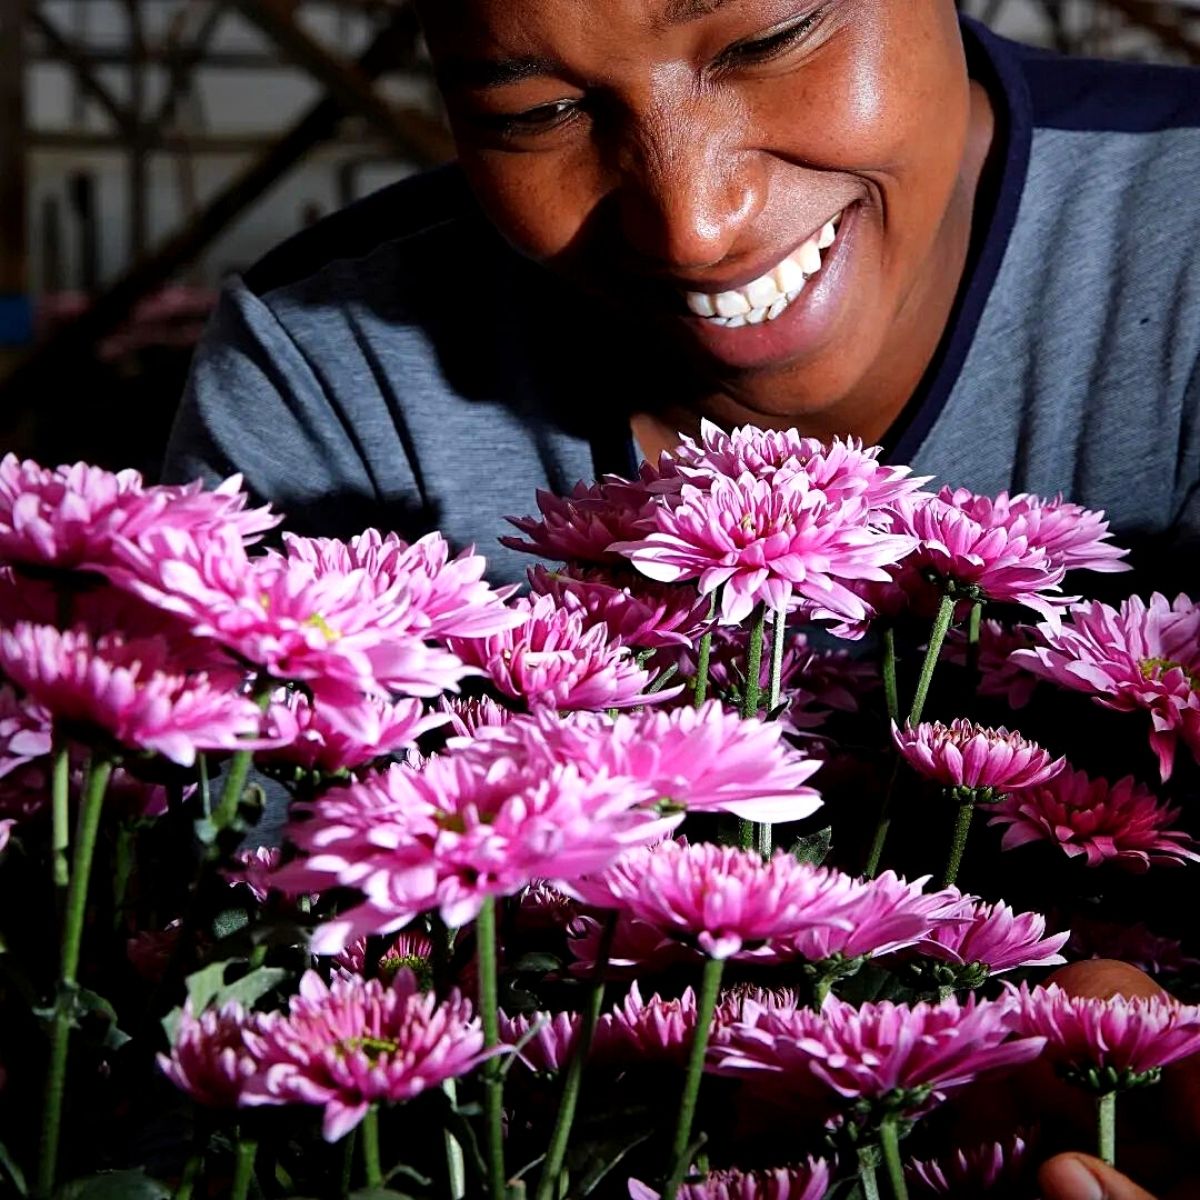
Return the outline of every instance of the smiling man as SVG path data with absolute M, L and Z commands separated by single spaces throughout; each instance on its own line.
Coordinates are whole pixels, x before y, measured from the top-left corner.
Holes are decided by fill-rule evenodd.
M 951 0 L 426 0 L 422 14 L 459 149 L 458 164 L 390 187 L 294 238 L 230 285 L 197 360 L 168 456 L 170 477 L 245 473 L 250 488 L 281 506 L 301 532 L 346 533 L 370 523 L 412 534 L 431 527 L 489 552 L 498 578 L 520 578 L 525 562 L 494 544 L 505 514 L 528 512 L 536 486 L 562 490 L 603 470 L 629 471 L 706 418 L 882 441 L 890 457 L 957 486 L 1056 493 L 1108 512 L 1121 540 L 1168 540 L 1200 531 L 1200 211 L 1191 199 L 1200 173 L 1200 75 L 1190 70 L 1071 61 L 1021 48 L 959 19 Z

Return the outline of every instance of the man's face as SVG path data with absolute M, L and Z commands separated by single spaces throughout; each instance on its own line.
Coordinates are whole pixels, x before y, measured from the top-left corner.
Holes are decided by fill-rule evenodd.
M 954 6 L 949 0 L 428 0 L 424 19 L 465 171 L 483 207 L 502 234 L 523 254 L 601 297 L 628 319 L 653 323 L 686 348 L 692 361 L 762 414 L 781 418 L 834 405 L 887 360 L 889 343 L 938 275 L 939 233 L 960 183 L 970 110 L 968 83 Z

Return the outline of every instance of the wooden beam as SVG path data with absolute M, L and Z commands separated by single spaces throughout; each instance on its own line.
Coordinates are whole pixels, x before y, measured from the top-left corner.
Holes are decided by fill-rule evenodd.
M 61 407 L 78 401 L 76 394 L 55 390 L 54 381 L 66 369 L 77 368 L 80 357 L 90 354 L 96 342 L 122 322 L 140 298 L 167 282 L 179 269 L 193 261 L 216 237 L 318 144 L 335 135 L 346 112 L 337 98 L 328 95 L 311 107 L 273 146 L 211 198 L 191 222 L 140 262 L 135 264 L 75 320 L 29 354 L 0 389 L 0 431 L 11 427 L 30 409 L 53 397 Z M 386 25 L 356 62 L 356 68 L 365 79 L 373 79 L 395 64 L 409 43 L 406 32 L 395 24 Z M 52 415 L 54 419 L 70 415 L 59 408 Z
M 450 155 L 450 137 L 441 126 L 430 120 L 415 122 L 401 114 L 377 92 L 372 81 L 354 64 L 329 51 L 299 24 L 296 0 L 235 0 L 235 7 L 242 16 L 261 30 L 294 62 L 309 72 L 341 106 L 345 112 L 362 117 L 403 156 L 422 161 L 438 161 Z M 393 18 L 416 34 L 416 18 L 409 5 L 396 8 Z
M 1169 10 L 1162 5 L 1143 0 L 1109 0 L 1131 23 L 1151 33 L 1163 44 L 1182 54 L 1191 63 L 1200 65 L 1200 39 L 1189 34 L 1184 23 L 1183 13 L 1188 12 L 1193 18 L 1197 15 L 1194 9 L 1177 10 L 1179 17 L 1168 16 Z

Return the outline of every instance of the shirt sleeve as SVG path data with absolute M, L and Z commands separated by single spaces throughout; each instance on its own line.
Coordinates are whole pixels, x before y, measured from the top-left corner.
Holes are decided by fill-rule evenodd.
M 286 515 L 288 527 L 310 535 L 344 536 L 374 522 L 381 503 L 351 423 L 341 413 L 305 354 L 265 301 L 251 292 L 239 278 L 227 284 L 197 352 L 166 450 L 163 471 L 164 482 L 182 482 L 200 478 L 210 483 L 241 472 L 247 489 L 259 502 L 270 502 Z

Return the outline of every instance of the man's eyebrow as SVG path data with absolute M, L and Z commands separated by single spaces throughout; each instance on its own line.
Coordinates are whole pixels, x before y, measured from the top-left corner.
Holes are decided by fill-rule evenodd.
M 561 73 L 561 66 L 551 59 L 532 56 L 496 59 L 453 57 L 440 64 L 437 71 L 439 78 L 445 85 L 477 89 L 490 89 L 541 76 L 549 76 Z
M 723 7 L 729 0 L 668 0 L 662 19 L 662 24 L 667 25 L 682 24 L 698 19 Z

